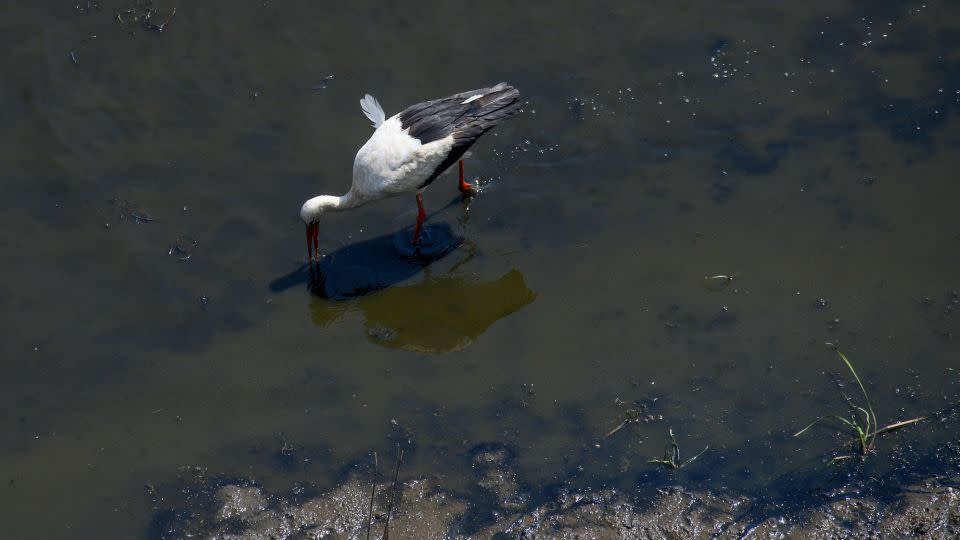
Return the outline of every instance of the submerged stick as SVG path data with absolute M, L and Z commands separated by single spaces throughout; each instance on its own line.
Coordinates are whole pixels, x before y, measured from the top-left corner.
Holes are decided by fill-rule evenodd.
M 389 504 L 386 522 L 384 530 L 383 540 L 389 540 L 389 527 L 393 509 L 397 496 L 397 488 L 399 472 L 403 455 L 403 451 L 398 445 L 398 457 L 393 482 L 392 489 L 393 493 Z
M 617 426 L 608 432 L 606 433 L 605 438 L 607 438 L 615 434 L 622 429 L 627 426 L 630 422 L 629 420 L 625 420 L 622 422 Z
M 378 478 L 378 460 L 376 450 L 373 454 L 374 460 L 374 468 L 372 474 L 372 483 L 370 500 L 369 505 L 367 534 L 366 539 L 370 540 L 370 537 L 373 519 L 373 510 L 374 500 L 376 493 L 376 489 Z

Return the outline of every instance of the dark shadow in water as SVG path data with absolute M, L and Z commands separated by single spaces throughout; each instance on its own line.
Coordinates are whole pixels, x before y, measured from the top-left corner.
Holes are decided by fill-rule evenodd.
M 310 290 L 316 295 L 333 300 L 343 300 L 382 290 L 409 279 L 424 271 L 426 267 L 450 254 L 463 243 L 463 238 L 455 235 L 449 224 L 442 223 L 433 225 L 425 225 L 421 234 L 420 243 L 415 250 L 411 243 L 412 232 L 409 228 L 346 246 L 328 255 L 308 269 Z
M 310 264 L 305 263 L 291 272 L 272 281 L 268 287 L 274 292 L 280 292 L 305 283 L 315 295 L 334 300 L 343 300 L 360 296 L 387 288 L 413 277 L 423 271 L 426 267 L 450 254 L 463 244 L 463 238 L 455 234 L 448 223 L 424 224 L 418 247 L 414 247 L 411 242 L 412 226 L 391 233 L 345 246 L 325 256 L 321 261 Z M 428 220 L 462 201 L 458 195 L 443 207 L 428 215 Z
M 343 300 L 360 296 L 387 288 L 411 278 L 424 271 L 426 267 L 450 254 L 463 243 L 463 238 L 455 235 L 449 224 L 424 225 L 419 246 L 415 251 L 410 241 L 411 233 L 410 228 L 405 229 L 345 246 L 326 256 L 320 261 L 309 264 L 305 263 L 293 271 L 272 281 L 269 286 L 271 291 L 280 292 L 305 283 L 314 294 L 332 300 Z

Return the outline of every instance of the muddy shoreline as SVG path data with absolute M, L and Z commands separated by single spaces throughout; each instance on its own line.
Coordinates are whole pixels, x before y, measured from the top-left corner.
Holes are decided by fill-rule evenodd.
M 369 515 L 370 538 L 382 538 L 388 526 L 390 537 L 400 539 L 525 539 L 542 538 L 596 540 L 608 539 L 873 538 L 960 538 L 960 477 L 932 477 L 923 482 L 901 488 L 897 494 L 881 498 L 842 490 L 823 494 L 823 503 L 779 513 L 755 498 L 710 493 L 680 486 L 658 488 L 652 497 L 639 499 L 614 489 L 588 491 L 558 490 L 545 500 L 534 502 L 519 480 L 507 450 L 495 449 L 475 453 L 471 466 L 476 492 L 468 496 L 445 490 L 442 478 L 405 478 L 394 484 L 389 470 L 380 474 L 371 506 L 371 471 L 357 467 L 339 486 L 317 494 L 300 485 L 285 493 L 271 493 L 249 481 L 208 477 L 199 469 L 185 470 L 176 484 L 151 492 L 157 512 L 151 525 L 151 539 L 206 538 L 211 540 L 342 539 L 366 538 Z

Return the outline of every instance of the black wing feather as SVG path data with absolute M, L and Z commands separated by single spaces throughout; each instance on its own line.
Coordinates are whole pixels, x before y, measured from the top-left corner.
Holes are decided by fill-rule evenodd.
M 517 112 L 520 108 L 519 93 L 515 88 L 505 83 L 501 83 L 492 87 L 463 92 L 451 96 L 414 105 L 401 112 L 399 118 L 403 129 L 411 136 L 418 139 L 424 144 L 445 138 L 453 134 L 454 144 L 449 154 L 420 188 L 428 185 L 454 163 L 458 161 L 480 136 L 497 125 L 501 121 Z M 472 97 L 478 95 L 482 96 L 467 103 L 462 103 Z

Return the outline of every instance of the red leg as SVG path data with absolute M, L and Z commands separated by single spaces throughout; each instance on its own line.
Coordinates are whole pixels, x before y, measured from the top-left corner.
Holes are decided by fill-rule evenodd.
M 469 195 L 476 192 L 476 188 L 470 184 L 466 182 L 464 174 L 464 163 L 462 159 L 459 162 L 459 182 L 458 186 L 461 193 L 465 195 Z
M 418 206 L 418 211 L 416 223 L 413 238 L 413 245 L 418 245 L 419 237 L 426 214 L 423 205 L 421 194 L 419 192 L 416 194 L 416 198 Z
M 312 264 L 313 258 L 312 228 L 311 225 L 307 224 L 305 229 L 306 233 L 307 250 L 308 256 L 308 261 Z
M 318 222 L 306 225 L 306 236 L 308 255 L 308 260 L 312 262 L 315 258 L 319 258 L 318 236 L 319 226 Z

